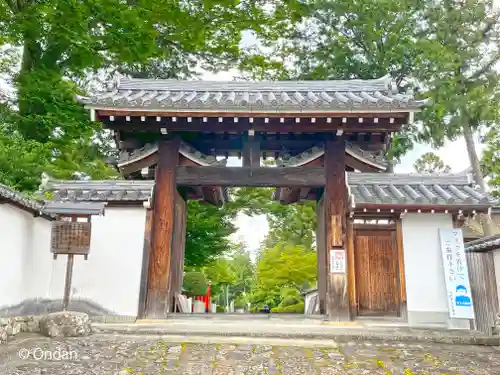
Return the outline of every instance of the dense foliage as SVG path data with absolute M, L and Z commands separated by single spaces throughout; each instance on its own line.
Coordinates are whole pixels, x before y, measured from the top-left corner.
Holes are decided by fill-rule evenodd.
M 184 293 L 188 296 L 204 296 L 207 291 L 207 285 L 208 287 L 207 281 L 203 273 L 199 272 L 186 272 L 184 276 L 182 288 Z
M 236 229 L 232 223 L 233 215 L 228 213 L 225 209 L 202 203 L 198 201 L 189 201 L 188 206 L 186 232 L 185 263 L 185 267 L 199 267 L 211 261 L 216 257 L 229 249 L 230 243 L 228 236 L 233 233 Z
M 442 173 L 450 173 L 451 167 L 444 164 L 444 163 L 439 156 L 431 152 L 427 152 L 419 157 L 414 164 L 414 168 L 416 172 L 425 174 Z
M 251 298 L 252 303 L 259 305 L 267 304 L 271 307 L 283 307 L 299 304 L 302 300 L 301 292 L 313 286 L 316 280 L 317 268 L 317 257 L 315 251 L 299 246 L 293 245 L 281 244 L 274 247 L 265 249 L 261 254 L 258 260 L 254 287 Z
M 212 295 L 214 300 L 221 304 L 225 304 L 226 301 L 235 300 L 237 308 L 245 308 L 248 302 L 248 296 L 253 286 L 254 268 L 249 252 L 245 248 L 243 243 L 232 244 L 234 248 L 228 253 L 211 262 L 202 269 L 204 273 L 210 281 L 212 286 Z
M 78 95 L 87 95 L 89 90 L 100 87 L 116 71 L 133 77 L 150 78 L 183 78 L 197 76 L 202 69 L 215 71 L 232 67 L 244 58 L 240 44 L 244 32 L 271 38 L 290 26 L 288 20 L 298 18 L 300 6 L 293 2 L 276 2 L 271 8 L 269 2 L 249 0 L 181 1 L 125 2 L 117 0 L 94 0 L 82 2 L 70 0 L 0 0 L 0 77 L 5 78 L 14 90 L 10 93 L 0 95 L 0 181 L 25 192 L 30 192 L 38 188 L 42 172 L 46 172 L 54 178 L 71 179 L 77 173 L 96 179 L 119 178 L 118 174 L 108 163 L 115 155 L 109 133 L 103 130 L 98 123 L 91 121 L 88 112 L 75 100 Z M 189 201 L 186 247 L 186 267 L 201 266 L 229 249 L 228 235 L 236 229 L 230 224 L 235 212 Z
M 274 189 L 270 188 L 238 188 L 233 193 L 233 200 L 230 204 L 242 213 L 252 215 L 261 214 L 266 215 L 269 226 L 269 232 L 266 239 L 266 246 L 271 247 L 278 243 L 286 243 L 296 245 L 301 245 L 307 248 L 312 248 L 315 238 L 316 222 L 315 201 L 309 201 L 285 205 L 271 199 Z
M 482 163 L 482 168 L 488 179 L 488 183 L 491 189 L 492 194 L 500 199 L 500 124 L 498 124 L 490 129 L 485 138 L 485 142 L 486 146 L 483 154 Z

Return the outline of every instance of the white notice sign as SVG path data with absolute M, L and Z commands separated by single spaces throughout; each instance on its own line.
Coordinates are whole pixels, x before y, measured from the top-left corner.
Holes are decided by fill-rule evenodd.
M 330 250 L 330 272 L 333 273 L 346 273 L 346 259 L 345 250 Z
M 446 287 L 450 318 L 467 319 L 474 319 L 474 312 L 471 293 L 468 271 L 465 255 L 462 230 L 460 229 L 439 229 L 439 234 L 440 238 Z

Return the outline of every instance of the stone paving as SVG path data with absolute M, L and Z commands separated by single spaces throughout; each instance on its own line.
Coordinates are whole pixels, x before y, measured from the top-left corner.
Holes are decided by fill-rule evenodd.
M 128 335 L 111 335 L 97 334 L 82 338 L 51 339 L 32 334 L 22 334 L 0 348 L 0 375 L 33 375 L 120 374 L 233 375 L 241 374 L 252 375 L 262 374 L 287 375 L 390 374 L 480 374 L 491 375 L 500 374 L 500 351 L 499 347 L 365 341 L 339 343 L 323 340 L 264 339 L 231 337 L 223 338 Z

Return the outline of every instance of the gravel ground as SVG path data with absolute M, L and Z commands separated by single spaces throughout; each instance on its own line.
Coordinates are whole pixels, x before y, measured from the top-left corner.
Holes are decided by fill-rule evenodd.
M 117 335 L 96 334 L 83 338 L 68 338 L 53 340 L 36 335 L 21 334 L 0 349 L 0 375 L 24 374 L 29 375 L 123 374 L 235 375 L 240 374 L 253 375 L 262 374 L 289 375 L 390 374 L 480 374 L 491 375 L 500 374 L 500 349 L 496 347 L 456 345 L 364 341 L 341 343 L 326 341 L 281 339 L 182 337 L 171 336 Z

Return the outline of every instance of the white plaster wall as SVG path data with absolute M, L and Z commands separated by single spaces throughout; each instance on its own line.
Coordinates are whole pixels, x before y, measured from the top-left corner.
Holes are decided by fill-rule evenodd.
M 439 228 L 453 228 L 452 216 L 448 214 L 439 214 L 411 213 L 405 215 L 402 220 L 402 229 L 406 283 L 408 319 L 409 324 L 413 326 L 430 326 L 439 325 L 451 328 L 470 328 L 468 320 L 449 320 L 444 271 L 440 245 Z
M 29 255 L 33 217 L 32 215 L 16 207 L 9 204 L 2 204 L 0 207 L 0 264 L 1 268 L 0 277 L 0 307 L 12 305 L 22 302 L 25 298 L 24 277 L 27 273 L 25 266 Z
M 137 315 L 143 248 L 146 209 L 142 207 L 110 207 L 105 210 L 105 216 L 96 216 L 92 218 L 92 235 L 90 252 L 87 260 L 82 256 L 75 256 L 72 284 L 72 293 L 71 298 L 75 299 L 79 298 L 89 300 L 96 303 L 118 315 Z M 37 223 L 35 237 L 38 244 L 33 250 L 32 276 L 30 280 L 30 297 L 55 298 L 63 298 L 67 256 L 59 255 L 57 260 L 53 260 L 50 251 L 50 222 L 46 223 Z
M 32 242 L 30 250 L 30 255 L 25 265 L 27 272 L 25 278 L 25 295 L 27 299 L 38 298 L 50 298 L 50 284 L 48 280 L 52 276 L 52 271 L 51 267 L 52 263 L 51 242 L 51 221 L 39 217 L 33 219 Z

